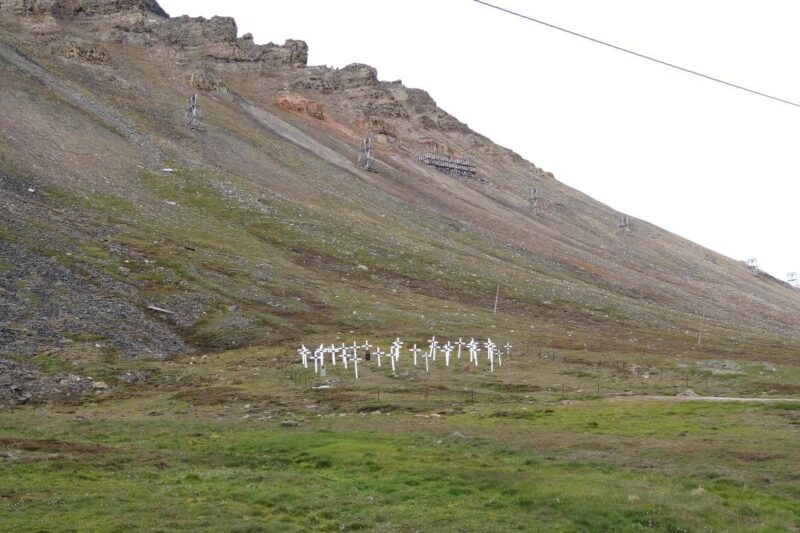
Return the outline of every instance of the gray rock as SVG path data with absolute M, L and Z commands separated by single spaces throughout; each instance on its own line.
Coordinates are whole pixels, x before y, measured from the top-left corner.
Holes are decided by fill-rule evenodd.
M 281 422 L 281 426 L 284 427 L 297 427 L 300 425 L 298 421 L 292 420 L 285 420 Z
M 9 0 L 0 2 L 0 10 L 6 10 L 18 15 L 38 15 L 51 14 L 55 16 L 72 16 L 81 15 L 86 16 L 105 15 L 129 11 L 139 11 L 146 12 L 163 17 L 168 17 L 167 13 L 162 9 L 156 0 Z
M 30 403 L 32 399 L 32 395 L 30 394 L 22 394 L 17 400 L 17 405 L 25 405 Z

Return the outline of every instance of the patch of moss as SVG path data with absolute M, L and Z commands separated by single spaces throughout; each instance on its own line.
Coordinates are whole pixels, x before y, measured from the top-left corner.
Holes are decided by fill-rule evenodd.
M 78 332 L 66 331 L 61 333 L 64 337 L 77 342 L 90 342 L 104 340 L 102 339 L 106 338 L 101 335 L 91 333 L 83 332 Z

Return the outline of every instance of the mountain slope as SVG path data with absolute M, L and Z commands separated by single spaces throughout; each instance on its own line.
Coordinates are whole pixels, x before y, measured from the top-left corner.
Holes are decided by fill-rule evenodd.
M 379 80 L 373 68 L 356 64 L 339 70 L 307 66 L 307 47 L 301 41 L 256 46 L 248 35 L 238 39 L 233 19 L 168 18 L 154 1 L 0 1 L 0 355 L 32 355 L 49 349 L 65 354 L 85 350 L 162 358 L 186 352 L 293 341 L 319 333 L 363 336 L 436 333 L 460 335 L 496 334 L 521 341 L 530 338 L 540 345 L 574 349 L 680 353 L 697 348 L 698 328 L 704 323 L 703 351 L 788 357 L 800 347 L 800 295 L 788 285 L 642 221 L 633 220 L 630 233 L 619 227 L 621 214 L 558 182 L 553 176 L 473 131 L 439 108 L 426 92 Z M 476 160 L 480 180 L 444 175 L 414 160 L 433 140 L 442 152 Z M 356 165 L 361 137 L 373 131 L 378 172 L 365 172 Z M 189 94 L 198 93 L 202 127 L 188 128 L 184 116 Z M 532 214 L 526 200 L 529 188 L 539 189 L 539 209 Z M 491 313 L 498 285 L 501 291 L 497 315 Z

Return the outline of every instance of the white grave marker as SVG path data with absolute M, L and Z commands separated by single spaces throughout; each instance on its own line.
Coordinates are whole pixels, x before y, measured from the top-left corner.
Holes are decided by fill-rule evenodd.
M 354 350 L 353 357 L 354 369 L 355 375 L 355 379 L 359 379 L 358 370 L 358 363 L 359 359 L 357 354 Z
M 396 352 L 396 358 L 399 360 L 400 353 L 402 345 L 404 344 L 398 336 L 394 342 L 393 342 L 392 346 L 394 347 L 394 351 Z
M 423 355 L 424 360 L 425 358 L 425 366 L 426 372 L 429 372 L 429 360 L 430 360 L 432 356 L 430 351 L 426 351 Z
M 450 357 L 450 355 L 453 350 L 453 346 L 449 341 L 444 345 L 443 350 L 445 354 L 445 363 L 446 367 L 449 367 Z
M 417 348 L 417 344 L 414 344 L 412 349 L 410 349 L 410 351 L 413 355 L 413 363 L 416 368 L 417 365 L 417 357 L 418 353 L 422 351 L 421 349 Z
M 488 338 L 486 343 L 483 343 L 487 350 L 487 357 L 489 361 L 490 365 L 490 371 L 494 373 L 494 354 L 495 344 Z
M 469 349 L 470 355 L 470 362 L 477 366 L 478 366 L 478 358 L 479 346 L 473 338 L 467 345 Z
M 457 358 L 460 359 L 461 357 L 461 353 L 462 347 L 466 346 L 466 343 L 463 342 L 462 338 L 458 338 L 460 339 L 454 344 L 457 346 Z
M 314 372 L 317 373 L 319 372 L 319 365 L 321 357 L 321 348 L 317 348 L 314 352 L 312 359 L 314 363 Z
M 389 354 L 392 359 L 392 369 L 394 373 L 396 365 L 399 361 L 401 351 L 401 347 L 403 343 L 398 336 L 391 346 L 390 354 Z
M 298 351 L 301 357 L 301 361 L 304 368 L 308 368 L 308 356 L 311 352 L 304 346 L 306 345 L 302 345 L 302 346 Z
M 434 336 L 428 341 L 429 343 L 429 351 L 431 355 L 431 357 L 435 362 L 436 358 L 436 350 L 438 346 L 438 341 L 437 341 L 435 336 Z

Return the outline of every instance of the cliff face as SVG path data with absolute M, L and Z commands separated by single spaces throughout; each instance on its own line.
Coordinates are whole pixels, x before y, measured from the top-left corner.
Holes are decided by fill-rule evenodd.
M 2 0 L 0 4 L 0 10 L 19 16 L 39 16 L 47 14 L 62 17 L 81 15 L 89 16 L 104 15 L 135 11 L 144 12 L 166 18 L 169 16 L 155 0 Z
M 307 65 L 308 49 L 304 41 L 257 45 L 249 35 L 240 37 L 231 18 L 168 17 L 156 2 L 125 0 L 0 0 L 0 353 L 23 357 L 49 350 L 67 357 L 79 351 L 161 358 L 187 352 L 295 340 L 314 333 L 373 335 L 445 333 L 477 335 L 502 329 L 510 337 L 531 335 L 539 345 L 575 349 L 678 353 L 694 349 L 701 320 L 713 352 L 792 354 L 800 345 L 798 292 L 772 278 L 751 275 L 745 266 L 639 220 L 621 228 L 621 214 L 561 184 L 551 174 L 475 132 L 439 107 L 426 92 L 379 79 L 376 69 L 360 63 L 337 69 Z M 415 155 L 431 150 L 476 162 L 478 179 L 444 175 L 417 161 Z M 368 133 L 374 134 L 375 173 L 357 166 L 360 141 Z M 199 109 L 187 120 L 187 99 L 197 92 Z M 489 313 L 499 284 L 502 293 L 498 315 Z M 537 189 L 537 206 L 528 204 L 530 189 Z

